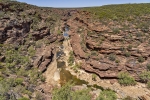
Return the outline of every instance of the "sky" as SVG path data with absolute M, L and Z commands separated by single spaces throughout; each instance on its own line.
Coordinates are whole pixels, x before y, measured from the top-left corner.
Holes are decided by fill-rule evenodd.
M 39 6 L 46 7 L 50 7 L 63 8 L 61 7 L 65 8 L 80 7 L 86 7 L 99 6 L 113 4 L 117 4 L 132 3 L 150 3 L 150 0 L 16 0 L 22 2 L 26 2 L 26 3 Z

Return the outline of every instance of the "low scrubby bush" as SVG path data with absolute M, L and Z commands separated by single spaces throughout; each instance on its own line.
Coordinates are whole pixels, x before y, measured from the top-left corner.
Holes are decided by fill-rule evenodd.
M 102 91 L 96 100 L 117 100 L 117 97 L 114 91 L 110 90 L 105 90 L 103 91 Z
M 68 54 L 70 55 L 68 61 L 69 65 L 72 66 L 74 62 L 74 56 L 72 51 Z
M 136 83 L 135 79 L 132 77 L 126 72 L 121 72 L 118 74 L 119 82 L 120 84 L 125 86 L 130 85 L 135 85 Z
M 146 65 L 148 70 L 150 70 L 150 64 L 149 63 Z
M 109 55 L 109 60 L 114 61 L 116 60 L 116 55 L 112 54 Z
M 145 59 L 141 56 L 139 57 L 138 58 L 138 62 L 140 62 L 141 63 L 145 61 Z
M 143 71 L 139 76 L 142 82 L 147 83 L 150 79 L 150 71 Z

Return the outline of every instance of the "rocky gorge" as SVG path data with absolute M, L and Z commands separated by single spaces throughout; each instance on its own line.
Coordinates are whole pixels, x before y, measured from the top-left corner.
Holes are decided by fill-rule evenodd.
M 144 100 L 149 100 L 150 98 L 149 84 L 150 80 L 150 52 L 149 54 L 150 46 L 150 28 L 149 24 L 150 20 L 150 13 L 149 4 L 145 4 L 113 5 L 94 8 L 85 8 L 69 9 L 39 7 L 15 1 L 0 1 L 0 73 L 0 99 L 5 100 L 23 100 L 19 98 L 27 98 L 27 100 L 49 100 L 53 99 L 53 94 L 52 92 L 55 87 L 61 87 L 61 70 L 57 69 L 58 64 L 57 55 L 58 51 L 63 50 L 62 58 L 61 56 L 59 60 L 65 62 L 65 70 L 67 70 L 73 75 L 78 79 L 88 82 L 88 84 L 81 86 L 74 86 L 75 90 L 79 88 L 86 88 L 90 85 L 94 85 L 95 84 L 104 88 L 104 90 L 109 89 L 113 90 L 117 95 L 118 100 L 129 100 L 123 98 L 132 97 L 129 99 Z M 92 100 L 96 100 L 97 93 L 100 93 L 101 89 L 94 88 L 94 90 L 89 93 L 93 96 Z M 68 38 L 66 39 L 63 33 L 66 33 L 66 27 L 67 29 Z M 111 7 L 113 7 L 115 12 L 111 11 Z M 122 11 L 121 7 L 124 7 L 125 11 Z M 125 80 L 126 78 L 131 81 L 129 82 Z

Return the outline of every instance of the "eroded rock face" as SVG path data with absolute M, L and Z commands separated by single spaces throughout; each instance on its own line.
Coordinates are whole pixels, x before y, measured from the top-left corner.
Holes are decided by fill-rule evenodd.
M 19 21 L 21 20 L 12 19 L 10 20 L 2 19 L 2 21 L 0 23 L 0 28 L 1 26 L 0 33 L 0 42 L 3 43 L 3 42 L 8 43 L 12 43 L 19 39 L 20 38 L 24 37 L 26 34 L 27 33 L 28 33 L 30 29 L 30 25 L 31 21 L 30 20 L 22 21 L 24 20 Z M 3 24 L 4 23 L 6 24 Z
M 81 47 L 80 42 L 81 41 L 79 37 L 75 32 L 72 37 L 71 35 L 72 39 L 71 42 L 70 42 L 76 56 L 77 56 L 81 58 L 86 58 L 85 52 L 83 51 Z
M 52 51 L 53 51 L 53 46 L 45 46 L 47 47 L 37 49 L 35 57 L 36 59 L 34 61 L 34 66 L 38 67 L 41 72 L 44 72 L 45 71 L 52 60 L 53 56 L 54 55 Z
M 114 79 L 112 78 L 117 79 L 117 71 L 120 71 L 116 69 L 118 68 L 114 68 L 117 66 L 106 64 L 108 63 L 103 63 L 96 61 L 92 61 L 90 62 L 84 62 L 86 63 L 82 64 L 82 68 L 89 72 L 93 72 L 100 76 L 102 78 L 107 78 Z
M 31 33 L 35 40 L 43 39 L 45 36 L 49 36 L 50 34 L 50 29 L 46 27 L 41 27 L 43 28 L 36 30 L 38 31 L 34 31 Z
M 118 73 L 122 71 L 128 72 L 138 81 L 140 81 L 139 76 L 139 75 L 142 71 L 147 70 L 146 66 L 149 62 L 148 58 L 149 60 L 150 53 L 146 51 L 150 50 L 149 49 L 148 38 L 147 39 L 148 32 L 149 31 L 145 32 L 140 29 L 136 28 L 135 27 L 134 23 L 126 22 L 122 22 L 126 25 L 130 25 L 128 30 L 118 30 L 124 27 L 115 21 L 106 21 L 103 23 L 100 21 L 95 21 L 91 19 L 90 18 L 90 13 L 82 12 L 83 11 L 79 11 L 74 13 L 74 15 L 70 19 L 66 19 L 65 22 L 70 28 L 69 32 L 71 43 L 72 48 L 76 58 L 82 60 L 82 68 L 87 71 L 90 72 L 96 73 L 98 75 L 102 78 L 111 79 L 117 79 L 118 77 Z M 133 62 L 134 60 L 135 64 L 133 66 Z

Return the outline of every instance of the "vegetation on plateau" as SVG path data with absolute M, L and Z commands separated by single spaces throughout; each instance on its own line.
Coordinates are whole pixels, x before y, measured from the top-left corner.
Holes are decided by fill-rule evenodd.
M 122 4 L 118 5 L 107 5 L 99 7 L 84 8 L 83 10 L 85 10 L 89 11 L 94 14 L 94 16 L 98 17 L 100 19 L 105 19 L 120 20 L 133 20 L 133 19 L 138 17 L 142 15 L 146 15 L 150 14 L 150 4 Z

